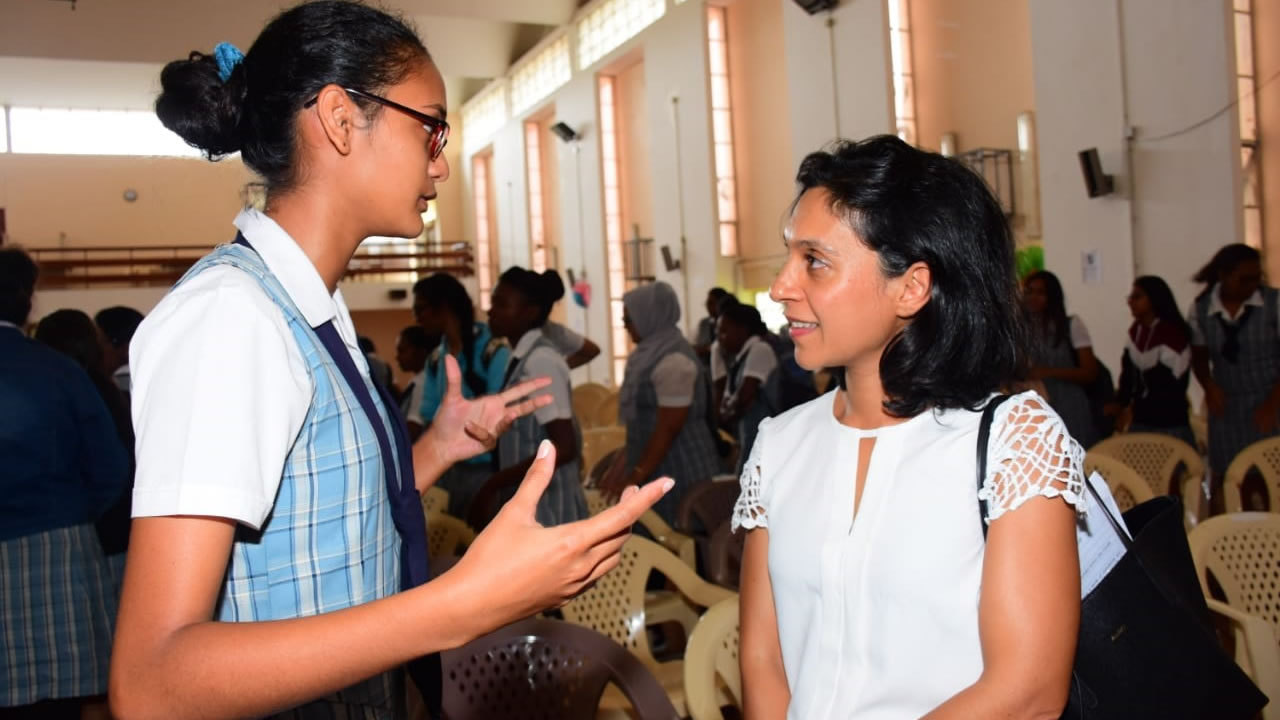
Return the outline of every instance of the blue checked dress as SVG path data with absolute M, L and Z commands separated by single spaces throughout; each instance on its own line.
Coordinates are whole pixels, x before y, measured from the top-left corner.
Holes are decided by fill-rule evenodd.
M 572 418 L 575 439 L 580 457 L 557 468 L 549 485 L 539 501 L 536 510 L 536 520 L 543 526 L 559 525 L 586 518 L 589 514 L 581 485 L 581 435 L 577 420 Z M 532 413 L 519 418 L 499 439 L 498 446 L 500 468 L 509 467 L 535 455 L 542 440 L 547 439 L 545 430 Z M 547 348 L 561 358 L 559 351 L 544 337 L 540 337 L 523 357 L 511 359 L 517 364 L 508 370 L 505 388 L 533 378 L 525 370 L 526 359 L 538 348 Z M 509 497 L 515 492 L 509 489 L 504 496 Z
M 704 364 L 698 361 L 692 349 L 687 346 L 679 351 L 694 360 L 698 371 L 692 402 L 686 422 L 676 437 L 667 453 L 647 481 L 667 476 L 675 481 L 674 488 L 655 504 L 654 509 L 665 521 L 675 526 L 678 504 L 690 487 L 698 483 L 709 480 L 719 471 L 719 457 L 709 421 L 710 405 L 709 372 Z M 626 462 L 628 468 L 634 468 L 639 461 L 656 427 L 659 406 L 657 392 L 651 377 L 646 377 L 640 387 L 637 400 L 637 417 L 626 424 Z
M 288 294 L 254 251 L 237 245 L 224 245 L 196 264 L 178 284 L 211 267 L 229 264 L 251 275 L 281 309 L 313 382 L 314 392 L 303 426 L 286 460 L 282 479 L 272 512 L 260 531 L 238 526 L 227 575 L 216 610 L 217 619 L 228 622 L 264 621 L 311 616 L 355 606 L 390 596 L 401 588 L 400 539 L 393 524 L 380 452 L 374 430 L 339 369 Z M 288 718 L 391 718 L 403 715 L 404 674 L 397 670 L 366 680 L 326 698 L 277 715 Z M 377 403 L 380 420 L 393 438 L 391 420 L 383 403 Z M 378 392 L 366 376 L 367 389 L 376 399 Z
M 1209 455 L 1211 470 L 1219 476 L 1223 475 L 1235 455 L 1252 443 L 1265 438 L 1253 425 L 1253 413 L 1280 379 L 1280 333 L 1277 329 L 1277 312 L 1278 290 L 1264 286 L 1261 290 L 1264 307 L 1253 307 L 1238 331 L 1239 352 L 1235 362 L 1227 360 L 1222 353 L 1226 333 L 1217 315 L 1209 315 L 1208 310 L 1215 288 L 1205 293 L 1195 301 L 1194 308 L 1209 353 L 1212 376 L 1225 393 L 1226 409 L 1222 417 L 1209 416 Z

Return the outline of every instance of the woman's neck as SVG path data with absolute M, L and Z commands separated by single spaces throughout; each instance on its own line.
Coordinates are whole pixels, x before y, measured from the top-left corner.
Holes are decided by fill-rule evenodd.
M 316 269 L 331 295 L 335 291 L 356 249 L 365 236 L 337 210 L 338 204 L 324 202 L 323 194 L 298 191 L 271 198 L 265 214 L 273 220 L 294 240 Z
M 1149 329 L 1157 322 L 1157 317 L 1152 313 L 1147 313 L 1137 317 L 1136 321 L 1145 328 Z
M 884 407 L 885 393 L 879 372 L 879 365 L 877 361 L 870 367 L 849 366 L 845 368 L 845 390 L 838 393 L 834 410 L 837 419 L 841 424 L 851 427 L 868 430 L 900 423 L 907 419 L 890 415 Z

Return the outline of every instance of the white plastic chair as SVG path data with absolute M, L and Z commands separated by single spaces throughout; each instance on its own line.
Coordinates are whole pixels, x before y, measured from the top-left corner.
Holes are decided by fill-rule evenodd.
M 1105 480 L 1119 509 L 1123 512 L 1155 496 L 1145 480 L 1134 470 L 1116 458 L 1092 451 L 1086 454 L 1084 461 L 1084 470 L 1087 475 L 1098 472 Z
M 443 513 L 447 511 L 449 498 L 449 492 L 437 486 L 431 486 L 421 498 L 424 514 L 429 518 L 438 513 Z
M 691 720 L 723 720 L 721 708 L 728 704 L 742 710 L 742 687 L 739 662 L 739 600 L 736 595 L 712 606 L 702 616 L 688 640 L 684 663 L 684 685 L 687 710 Z
M 1224 501 L 1227 512 L 1234 513 L 1243 511 L 1243 482 L 1250 469 L 1255 468 L 1259 471 L 1265 481 L 1270 502 L 1271 513 L 1280 512 L 1280 436 L 1265 439 L 1251 444 L 1238 453 L 1229 465 L 1224 478 Z
M 595 411 L 606 397 L 613 392 L 607 387 L 598 383 L 588 382 L 573 388 L 571 392 L 571 398 L 574 414 L 582 428 L 595 427 L 596 417 Z M 610 425 L 616 424 L 616 420 L 605 424 Z
M 1190 533 L 1189 542 L 1198 575 L 1210 609 L 1226 618 L 1234 630 L 1237 662 L 1272 701 L 1263 710 L 1264 720 L 1280 720 L 1280 514 L 1251 512 L 1215 516 L 1200 523 Z M 1224 603 L 1209 596 L 1209 576 L 1215 580 L 1226 598 Z
M 1196 450 L 1186 443 L 1171 436 L 1155 433 L 1123 433 L 1107 438 L 1088 449 L 1090 453 L 1102 454 L 1118 459 L 1138 473 L 1147 483 L 1155 496 L 1173 494 L 1175 487 L 1182 498 L 1185 524 L 1191 528 L 1200 517 L 1204 468 L 1203 460 Z

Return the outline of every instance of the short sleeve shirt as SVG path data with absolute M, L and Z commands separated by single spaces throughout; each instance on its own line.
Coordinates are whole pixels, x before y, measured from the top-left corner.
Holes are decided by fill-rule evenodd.
M 696 361 L 683 353 L 672 352 L 657 362 L 651 375 L 660 407 L 690 407 L 693 403 L 698 370 Z
M 585 337 L 565 326 L 559 323 L 548 321 L 541 327 L 541 332 L 544 339 L 551 343 L 561 355 L 567 357 L 579 351 L 585 343 Z

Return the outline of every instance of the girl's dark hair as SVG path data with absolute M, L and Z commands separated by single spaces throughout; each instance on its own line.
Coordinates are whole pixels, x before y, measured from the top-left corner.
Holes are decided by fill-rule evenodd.
M 1024 288 L 1034 282 L 1039 282 L 1044 285 L 1047 298 L 1046 307 L 1042 317 L 1038 319 L 1038 328 L 1054 348 L 1070 339 L 1070 324 L 1066 309 L 1064 292 L 1060 281 L 1054 273 L 1042 270 L 1033 273 L 1024 280 Z
M 404 340 L 410 346 L 423 350 L 430 351 L 440 342 L 438 336 L 434 343 L 428 333 L 419 325 L 414 324 L 403 328 L 400 334 L 400 338 Z
M 1142 290 L 1147 297 L 1155 315 L 1160 321 L 1178 328 L 1186 339 L 1190 340 L 1191 334 L 1189 326 L 1181 312 L 1172 291 L 1164 280 L 1158 276 L 1149 275 L 1139 277 L 1134 281 L 1134 285 Z
M 553 307 L 565 294 L 565 286 L 557 271 L 549 270 L 540 273 L 517 266 L 510 267 L 500 276 L 499 281 L 504 282 L 518 291 L 526 300 L 539 308 L 539 315 L 535 321 L 535 327 L 540 327 L 545 324 Z
M 1223 276 L 1233 271 L 1241 265 L 1250 262 L 1260 262 L 1261 258 L 1259 251 L 1245 244 L 1236 243 L 1223 246 L 1214 255 L 1202 268 L 1193 275 L 1193 281 L 1205 285 L 1198 297 L 1202 296 L 1210 290 Z
M 224 83 L 213 55 L 193 51 L 188 58 L 167 64 L 161 74 L 162 91 L 154 109 L 162 123 L 212 160 L 240 151 L 245 164 L 262 176 L 271 191 L 288 190 L 297 180 L 295 116 L 323 88 L 330 84 L 375 93 L 400 82 L 430 56 L 415 32 L 403 21 L 377 9 L 350 0 L 320 0 L 302 3 L 278 15 L 266 26 Z M 371 119 L 378 111 L 378 105 L 353 97 Z
M 26 252 L 18 248 L 0 248 L 0 320 L 20 326 L 26 325 L 32 306 L 32 298 L 39 273 L 37 265 Z
M 761 336 L 768 332 L 759 312 L 754 306 L 741 303 L 735 303 L 725 307 L 720 316 L 720 322 L 728 321 L 741 327 L 748 331 L 749 336 Z
M 803 159 L 798 174 L 800 193 L 819 188 L 829 192 L 829 207 L 876 254 L 885 277 L 901 277 L 916 261 L 928 264 L 932 278 L 931 297 L 882 354 L 880 376 L 886 394 L 885 409 L 896 417 L 911 417 L 927 409 L 978 408 L 991 393 L 1023 375 L 1025 338 L 1015 276 L 1013 241 L 1004 213 L 982 179 L 959 162 L 912 147 L 894 136 L 881 135 L 857 142 L 843 141 Z
M 119 438 L 132 456 L 134 435 L 128 406 L 123 395 L 107 374 L 104 364 L 103 350 L 99 342 L 98 330 L 92 319 L 82 311 L 71 309 L 62 309 L 49 314 L 40 321 L 34 334 L 36 340 L 69 357 L 85 370 L 111 416 Z
M 475 313 L 472 299 L 460 282 L 454 276 L 444 273 L 436 273 L 417 281 L 413 287 L 415 297 L 421 300 L 429 307 L 450 313 L 457 319 L 462 345 L 462 353 L 468 360 L 464 380 L 476 396 L 484 395 L 487 391 L 487 383 L 483 375 L 479 372 L 480 358 L 475 346 Z

